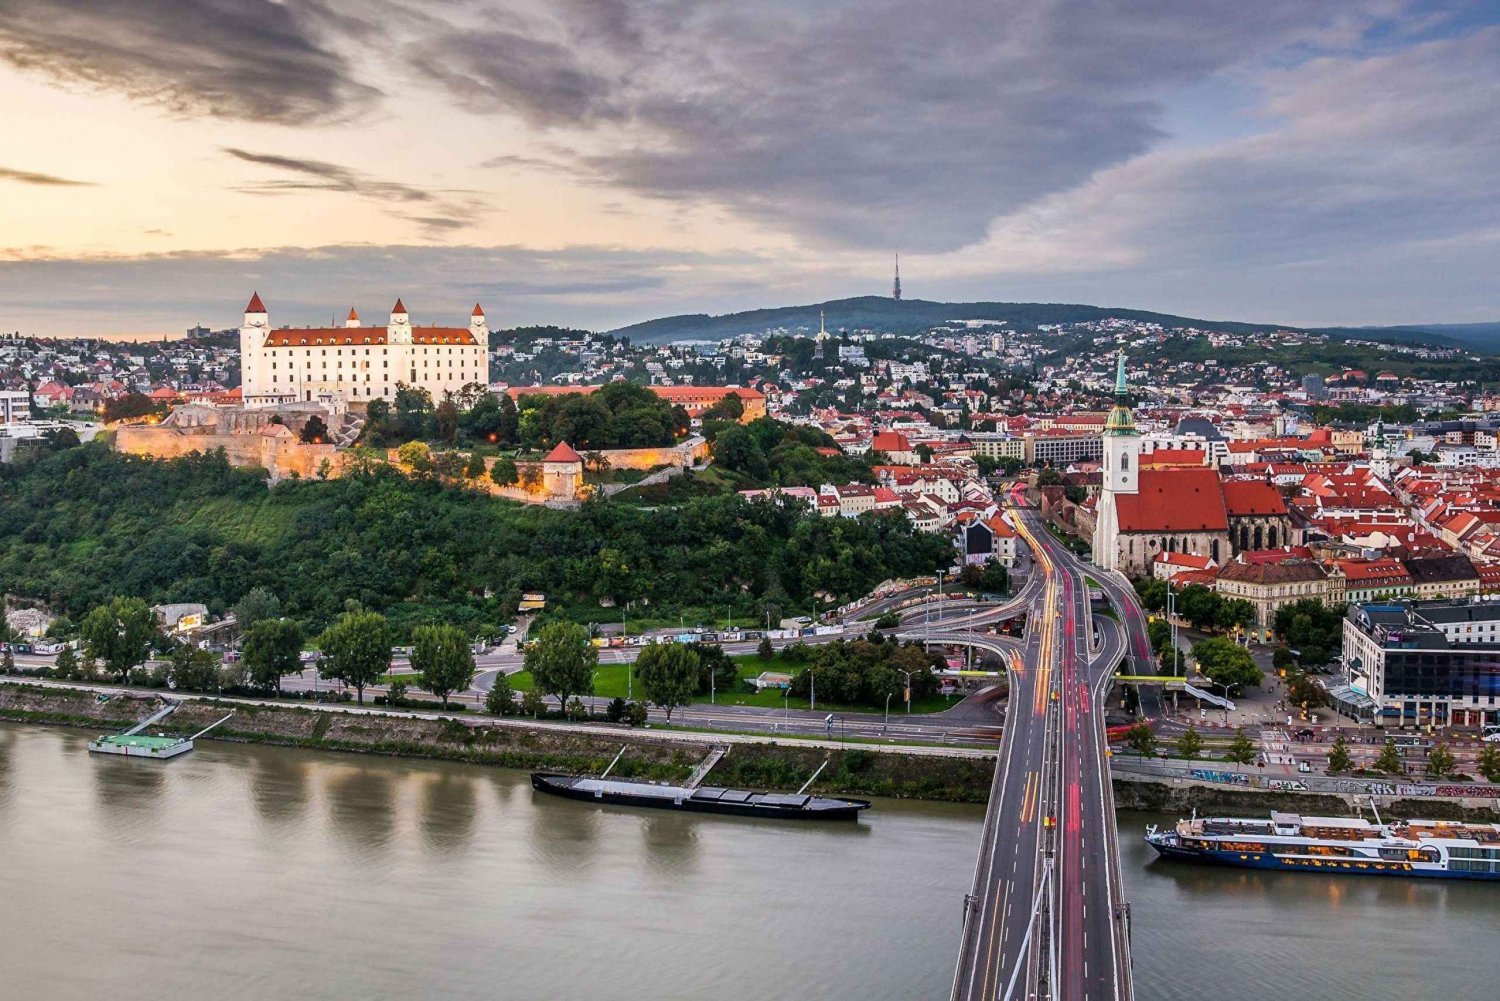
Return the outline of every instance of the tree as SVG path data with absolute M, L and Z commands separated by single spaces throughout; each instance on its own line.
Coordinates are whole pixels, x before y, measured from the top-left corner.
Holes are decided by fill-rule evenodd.
M 1330 750 L 1328 758 L 1328 770 L 1330 774 L 1338 774 L 1350 772 L 1353 767 L 1353 761 L 1349 751 L 1347 743 L 1344 737 L 1340 735 L 1335 740 Z
M 527 646 L 523 665 L 531 674 L 534 685 L 540 691 L 557 697 L 564 707 L 570 696 L 593 693 L 593 671 L 597 663 L 598 652 L 591 642 L 586 628 L 573 622 L 554 621 L 543 627 L 537 639 Z
M 515 461 L 507 456 L 502 456 L 494 462 L 489 471 L 490 478 L 496 484 L 502 486 L 514 485 L 518 479 L 518 470 Z
M 387 619 L 378 613 L 365 611 L 350 611 L 345 613 L 319 637 L 319 645 L 324 655 L 320 670 L 321 675 L 355 687 L 358 701 L 362 704 L 364 689 L 389 672 L 391 660 L 391 642 Z
M 420 476 L 430 473 L 433 468 L 430 448 L 422 441 L 409 441 L 397 448 L 397 459 L 414 474 Z
M 1260 685 L 1263 673 L 1247 650 L 1227 638 L 1216 637 L 1202 641 L 1192 646 L 1192 654 L 1201 672 L 1213 681 L 1232 689 L 1250 685 Z
M 1187 728 L 1177 741 L 1177 751 L 1180 756 L 1189 760 L 1196 759 L 1200 756 L 1204 742 L 1193 726 L 1189 724 Z
M 304 635 L 301 626 L 294 620 L 283 618 L 257 620 L 246 632 L 243 644 L 243 661 L 251 683 L 264 690 L 274 689 L 279 696 L 281 690 L 281 679 L 286 675 L 300 672 L 303 668 L 301 657 Z
M 1324 688 L 1316 683 L 1312 678 L 1304 674 L 1297 674 L 1290 679 L 1288 687 L 1288 699 L 1291 704 L 1308 709 L 1312 709 L 1325 705 L 1327 701 L 1327 694 Z
M 635 674 L 640 681 L 648 699 L 666 712 L 669 724 L 674 707 L 687 705 L 697 690 L 699 678 L 699 655 L 684 645 L 653 644 L 642 649 L 635 666 Z
M 1437 778 L 1446 778 L 1453 774 L 1456 764 L 1454 755 L 1445 743 L 1439 743 L 1431 749 L 1428 755 L 1427 766 L 1427 771 L 1430 776 Z
M 1227 760 L 1242 765 L 1247 765 L 1255 760 L 1257 753 L 1256 746 L 1245 733 L 1243 728 L 1238 728 L 1225 756 Z
M 54 669 L 58 676 L 67 679 L 74 677 L 78 669 L 78 661 L 76 653 L 71 645 L 65 645 L 57 655 Z
M 453 443 L 457 435 L 459 423 L 459 410 L 451 398 L 445 400 L 437 406 L 435 414 L 436 432 L 438 438 L 447 443 Z
M 249 630 L 260 621 L 279 617 L 281 613 L 281 603 L 275 594 L 265 587 L 258 586 L 250 588 L 234 607 L 235 618 L 242 635 L 248 634 Z
M 462 628 L 452 625 L 429 625 L 417 627 L 413 632 L 414 645 L 410 665 L 418 672 L 420 685 L 438 697 L 446 710 L 450 693 L 469 689 L 475 673 L 475 662 L 469 638 Z
M 1134 750 L 1142 756 L 1154 756 L 1156 749 L 1156 737 L 1149 723 L 1141 721 L 1131 727 L 1126 734 L 1126 742 Z
M 757 656 L 763 660 L 771 660 L 775 655 L 775 650 L 769 637 L 763 636 L 760 641 L 757 647 Z
M 308 444 L 319 444 L 326 443 L 329 439 L 329 433 L 326 424 L 322 418 L 315 414 L 310 417 L 304 424 L 299 437 L 302 442 Z
M 1372 766 L 1373 770 L 1388 774 L 1399 774 L 1404 772 L 1404 766 L 1397 747 L 1393 740 L 1388 738 Z
M 1275 631 L 1284 642 L 1299 651 L 1299 660 L 1306 665 L 1317 665 L 1329 661 L 1341 647 L 1344 608 L 1326 606 L 1316 598 L 1308 598 L 1280 607 L 1275 614 L 1273 624 Z
M 523 693 L 521 704 L 521 711 L 535 719 L 540 717 L 546 710 L 545 701 L 541 693 L 533 689 Z
M 633 727 L 639 727 L 646 724 L 648 717 L 648 711 L 646 705 L 639 701 L 628 702 L 625 708 L 624 718 L 626 723 Z
M 511 687 L 507 675 L 498 672 L 486 697 L 485 705 L 486 711 L 492 715 L 501 716 L 510 715 L 516 708 Z
M 1476 761 L 1476 768 L 1487 781 L 1493 783 L 1500 782 L 1500 745 L 1488 742 L 1479 751 Z
M 155 616 L 145 602 L 138 598 L 117 597 L 90 611 L 80 627 L 80 634 L 91 657 L 102 662 L 106 671 L 117 676 L 123 684 L 131 669 L 146 660 L 156 633 Z
M 473 479 L 481 478 L 486 473 L 484 458 L 476 452 L 470 454 L 464 468 L 464 474 L 466 478 Z
M 211 651 L 189 644 L 179 644 L 172 652 L 169 659 L 168 677 L 175 689 L 195 691 L 212 691 L 219 687 L 220 658 Z
M 0 669 L 4 674 L 9 675 L 15 672 L 15 662 L 13 649 L 8 643 L 0 659 Z

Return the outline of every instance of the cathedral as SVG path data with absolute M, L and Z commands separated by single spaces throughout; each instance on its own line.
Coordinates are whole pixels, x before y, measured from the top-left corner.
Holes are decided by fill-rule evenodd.
M 1268 482 L 1253 480 L 1223 481 L 1215 468 L 1141 468 L 1141 440 L 1129 405 L 1123 350 L 1117 356 L 1116 401 L 1107 418 L 1102 435 L 1102 478 L 1093 538 L 1093 560 L 1101 567 L 1119 570 L 1130 577 L 1148 576 L 1152 562 L 1160 552 L 1192 553 L 1224 563 L 1237 551 L 1294 545 L 1301 542 L 1283 498 Z
M 466 327 L 414 326 L 402 301 L 398 299 L 385 326 L 364 326 L 352 308 L 343 327 L 271 329 L 266 306 L 256 292 L 247 306 L 240 334 L 242 397 L 247 406 L 303 402 L 363 403 L 373 399 L 391 400 L 402 385 L 426 389 L 435 402 L 471 383 L 488 384 L 489 331 L 483 310 L 476 303 Z

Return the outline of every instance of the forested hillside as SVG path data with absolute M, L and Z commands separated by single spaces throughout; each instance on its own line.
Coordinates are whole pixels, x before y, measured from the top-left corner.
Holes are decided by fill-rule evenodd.
M 75 618 L 112 595 L 140 596 L 151 602 L 201 601 L 222 612 L 257 584 L 277 593 L 286 612 L 319 630 L 351 600 L 389 615 L 399 635 L 424 622 L 454 622 L 479 630 L 508 619 L 522 590 L 540 590 L 577 618 L 617 619 L 618 612 L 599 608 L 599 598 L 637 602 L 632 616 L 674 617 L 702 610 L 709 621 L 730 609 L 757 618 L 806 613 L 816 592 L 846 600 L 889 577 L 933 570 L 952 555 L 946 539 L 915 534 L 904 518 L 826 519 L 735 496 L 696 498 L 676 507 L 651 510 L 598 501 L 573 512 L 522 506 L 430 480 L 413 480 L 387 467 L 337 480 L 284 482 L 269 490 L 256 472 L 231 468 L 220 455 L 161 462 L 118 454 L 98 442 L 0 466 L 0 591 L 44 599 Z

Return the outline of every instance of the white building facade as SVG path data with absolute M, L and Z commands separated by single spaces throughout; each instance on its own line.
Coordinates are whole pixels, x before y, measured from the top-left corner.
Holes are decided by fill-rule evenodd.
M 471 383 L 488 384 L 488 326 L 482 309 L 476 303 L 467 327 L 413 326 L 405 306 L 398 298 L 386 327 L 364 327 L 352 308 L 343 328 L 271 328 L 266 308 L 257 292 L 248 304 L 240 334 L 242 394 L 247 406 L 315 401 L 364 402 L 375 399 L 392 400 L 402 385 L 426 390 L 435 402 Z

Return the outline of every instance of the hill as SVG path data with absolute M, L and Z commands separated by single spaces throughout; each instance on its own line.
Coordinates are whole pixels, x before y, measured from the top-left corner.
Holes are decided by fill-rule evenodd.
M 1339 339 L 1367 339 L 1403 343 L 1415 343 L 1467 348 L 1485 353 L 1500 353 L 1500 322 L 1461 324 L 1429 324 L 1390 326 L 1321 328 L 1317 331 Z
M 1114 318 L 1153 322 L 1173 327 L 1194 326 L 1238 333 L 1268 332 L 1278 329 L 1296 329 L 1264 324 L 1203 320 L 1133 309 L 1073 304 L 981 302 L 953 303 L 918 300 L 897 300 L 879 296 L 865 296 L 811 304 L 763 309 L 713 316 L 706 314 L 687 314 L 646 321 L 609 331 L 637 343 L 660 343 L 676 340 L 714 340 L 779 328 L 816 330 L 822 309 L 828 328 L 864 329 L 893 334 L 913 334 L 948 321 L 967 320 L 1007 321 L 1013 329 L 1031 329 L 1044 324 L 1073 323 Z

